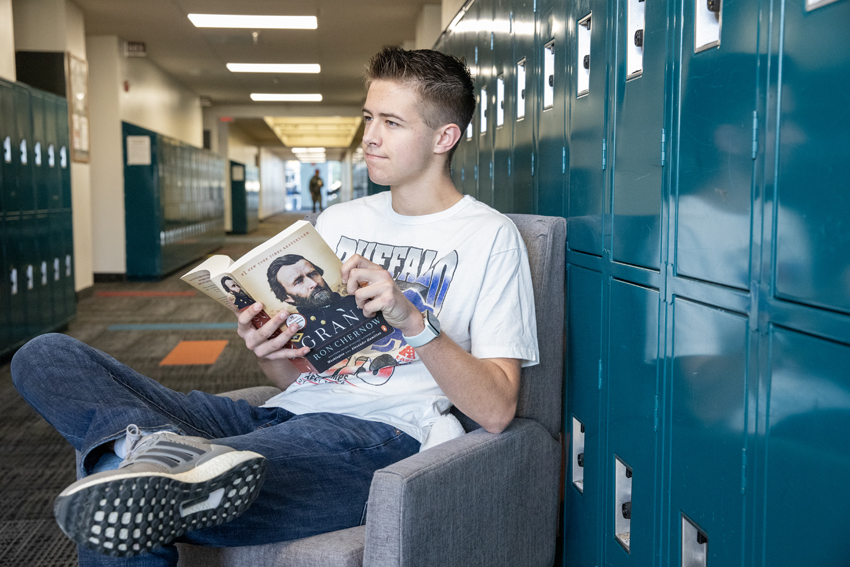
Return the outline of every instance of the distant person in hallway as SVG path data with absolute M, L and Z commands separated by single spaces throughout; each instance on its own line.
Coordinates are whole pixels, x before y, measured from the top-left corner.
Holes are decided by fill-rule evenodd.
M 238 335 L 255 355 L 262 371 L 283 391 L 260 407 L 203 392 L 180 393 L 170 390 L 99 351 L 64 335 L 43 335 L 24 346 L 12 360 L 13 381 L 20 394 L 80 452 L 79 479 L 58 496 L 54 509 L 61 529 L 78 544 L 82 565 L 176 566 L 178 541 L 213 547 L 249 546 L 291 540 L 363 524 L 373 473 L 436 443 L 429 436 L 433 425 L 450 423 L 452 404 L 492 434 L 509 427 L 517 407 L 521 366 L 538 364 L 538 352 L 531 279 L 526 249 L 514 224 L 502 214 L 456 190 L 450 176 L 451 157 L 473 115 L 476 106 L 472 77 L 459 59 L 434 51 L 385 48 L 370 60 L 364 109 L 363 149 L 371 180 L 392 190 L 331 207 L 318 218 L 316 228 L 343 261 L 342 280 L 349 295 L 367 316 L 380 312 L 400 333 L 392 338 L 399 353 L 378 380 L 358 381 L 345 374 L 301 374 L 289 359 L 306 355 L 310 349 L 287 347 L 299 325 L 284 326 L 288 313 L 278 314 L 257 330 L 250 323 L 263 307 L 258 301 L 238 316 Z M 313 284 L 322 278 L 316 266 L 302 260 Z M 290 283 L 279 282 L 292 298 Z
M 313 205 L 312 212 L 316 212 L 317 204 L 321 212 L 323 211 L 322 194 L 321 190 L 324 185 L 324 183 L 320 176 L 320 170 L 316 168 L 314 176 L 309 180 L 309 188 Z

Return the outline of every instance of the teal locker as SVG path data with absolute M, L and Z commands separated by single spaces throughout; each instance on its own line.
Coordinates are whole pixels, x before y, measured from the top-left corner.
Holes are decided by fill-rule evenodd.
M 659 270 L 662 263 L 662 211 L 665 180 L 663 164 L 667 163 L 666 146 L 669 129 L 667 114 L 666 66 L 670 41 L 666 25 L 674 2 L 629 0 L 617 5 L 616 21 L 617 49 L 612 89 L 615 94 L 612 120 L 615 127 L 611 160 L 612 178 L 611 228 L 612 236 L 612 258 L 617 262 Z
M 494 72 L 495 46 L 494 19 L 493 11 L 495 0 L 478 0 L 478 27 L 477 39 L 478 51 L 478 77 L 475 84 L 476 94 L 479 100 L 478 143 L 477 169 L 478 173 L 477 199 L 492 206 L 493 202 L 493 159 L 495 116 L 495 93 L 496 89 Z
M 751 215 L 759 213 L 751 207 L 753 172 L 757 66 L 760 2 L 722 2 L 717 13 L 708 11 L 704 2 L 683 2 L 681 12 L 682 47 L 676 98 L 679 130 L 674 153 L 677 157 L 676 192 L 675 253 L 675 274 L 741 289 L 750 288 L 751 230 Z
M 515 116 L 512 154 L 513 158 L 512 170 L 514 198 L 512 212 L 530 214 L 535 212 L 536 203 L 534 185 L 535 166 L 539 168 L 535 162 L 535 137 L 536 133 L 535 112 L 537 65 L 534 37 L 535 21 L 535 0 L 514 0 L 514 45 L 515 87 Z
M 846 548 L 843 544 L 846 531 L 844 502 L 846 498 L 846 472 L 850 464 L 850 389 L 845 370 L 850 364 L 850 346 L 775 326 L 770 329 L 768 404 L 766 410 L 766 464 L 764 472 L 766 504 L 763 529 L 764 537 L 763 566 L 805 565 L 812 562 L 811 551 L 817 550 L 817 566 L 822 567 L 839 567 L 847 564 Z
M 580 0 L 572 5 L 570 24 L 570 67 L 572 71 L 570 90 L 570 177 L 568 234 L 570 249 L 603 257 L 603 217 L 605 202 L 605 178 L 608 150 L 607 120 L 609 19 L 608 14 L 608 0 Z
M 568 267 L 568 329 L 581 330 L 568 332 L 567 354 L 568 368 L 567 398 L 568 402 L 565 418 L 565 430 L 570 437 L 565 492 L 565 510 L 564 559 L 565 565 L 601 565 L 601 531 L 603 492 L 607 484 L 603 466 L 603 434 L 601 430 L 601 392 L 600 387 L 602 368 L 601 340 L 602 298 L 603 279 L 601 273 L 571 263 Z
M 565 193 L 567 174 L 567 148 L 565 138 L 566 108 L 566 97 L 569 80 L 567 61 L 566 28 L 566 13 L 561 2 L 553 0 L 539 2 L 535 38 L 537 65 L 535 87 L 538 93 L 535 99 L 534 111 L 536 115 L 537 133 L 536 153 L 539 157 L 539 173 L 536 177 L 536 200 L 535 213 L 545 215 L 564 216 Z
M 604 534 L 606 566 L 652 566 L 658 551 L 658 526 L 661 519 L 658 503 L 660 484 L 659 463 L 661 447 L 658 408 L 663 366 L 660 362 L 658 334 L 660 303 L 659 291 L 612 278 L 610 282 L 609 329 L 610 343 L 604 395 L 607 401 L 606 499 L 603 509 L 605 518 Z
M 6 193 L 15 183 L 12 166 L 12 145 L 14 125 L 13 93 L 12 85 L 0 79 L 0 232 L 0 255 L 2 255 L 2 285 L 0 285 L 0 327 L 0 353 L 5 352 L 13 343 L 12 332 L 13 323 L 16 318 L 12 313 L 13 307 L 10 294 L 13 283 L 11 279 L 11 265 L 10 256 L 12 249 L 14 236 L 6 225 L 9 203 Z
M 32 134 L 32 180 L 35 192 L 35 205 L 33 229 L 35 238 L 35 252 L 33 257 L 35 293 L 37 300 L 37 333 L 43 333 L 50 329 L 54 319 L 54 305 L 49 267 L 52 243 L 50 205 L 50 178 L 47 160 L 47 116 L 50 112 L 49 94 L 31 88 L 30 95 Z M 34 313 L 30 312 L 29 319 L 34 320 Z
M 15 85 L 15 120 L 16 124 L 15 141 L 13 145 L 13 164 L 16 170 L 15 202 L 17 213 L 15 217 L 16 225 L 12 230 L 18 235 L 18 243 L 12 255 L 13 270 L 16 270 L 18 283 L 16 297 L 12 301 L 20 301 L 24 311 L 22 339 L 33 336 L 41 332 L 43 307 L 40 296 L 40 284 L 39 221 L 36 208 L 37 203 L 33 159 L 33 132 L 31 90 L 23 85 Z
M 43 256 L 47 263 L 48 286 L 52 297 L 54 325 L 63 324 L 67 318 L 69 309 L 64 303 L 67 299 L 62 276 L 62 260 L 65 244 L 64 224 L 61 198 L 62 186 L 61 170 L 59 162 L 58 122 L 65 106 L 60 104 L 60 98 L 50 94 L 46 99 L 45 130 L 45 144 L 43 161 L 48 193 L 49 237 L 47 249 L 49 253 Z
M 850 37 L 846 32 L 850 16 L 850 3 L 846 0 L 831 3 L 796 0 L 783 2 L 785 25 L 780 56 L 781 82 L 775 87 L 782 95 L 778 102 L 778 176 L 776 181 L 775 272 L 777 297 L 850 314 L 850 233 L 847 229 L 850 195 L 843 165 L 850 152 L 850 140 L 842 133 L 850 130 L 846 96 L 850 73 Z
M 682 557 L 707 556 L 707 565 L 745 565 L 744 537 L 745 471 L 747 440 L 749 326 L 747 316 L 675 297 L 670 313 L 668 353 L 671 367 L 670 371 L 668 431 L 669 447 L 668 525 L 665 534 L 669 537 L 665 566 L 676 567 L 684 564 Z
M 479 68 L 478 21 L 478 4 L 474 3 L 469 7 L 459 25 L 462 30 L 465 60 L 473 79 L 477 102 L 475 111 L 463 139 L 463 168 L 462 193 L 477 197 L 479 176 L 478 163 L 478 151 L 479 131 L 482 108 L 479 93 L 479 87 L 481 80 L 481 73 Z
M 56 128 L 57 134 L 57 165 L 60 187 L 58 188 L 60 204 L 58 208 L 61 228 L 61 238 L 62 246 L 59 252 L 59 258 L 62 287 L 64 299 L 62 303 L 64 311 L 64 318 L 69 319 L 76 314 L 76 298 L 74 268 L 73 226 L 72 213 L 71 175 L 68 103 L 65 99 L 57 98 L 56 102 L 57 114 Z
M 514 61 L 513 38 L 513 17 L 511 0 L 495 0 L 494 23 L 494 83 L 495 87 L 493 112 L 493 206 L 501 212 L 513 212 L 513 178 L 511 170 L 513 129 L 515 121 L 515 86 L 516 82 Z

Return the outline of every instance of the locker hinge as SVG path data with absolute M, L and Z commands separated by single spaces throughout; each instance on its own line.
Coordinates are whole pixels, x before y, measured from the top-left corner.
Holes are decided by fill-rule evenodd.
M 490 169 L 489 178 L 492 179 L 493 179 L 494 173 L 494 165 L 493 161 L 490 161 Z
M 664 128 L 662 128 L 661 141 L 661 167 L 665 167 L 666 145 L 666 132 Z
M 562 146 L 562 174 L 566 174 L 566 148 Z
M 491 31 L 490 40 L 490 50 L 492 51 L 494 48 L 494 32 Z
M 478 46 L 475 46 L 475 52 L 474 61 L 477 66 L 478 63 Z
M 478 165 L 474 166 L 474 180 L 478 180 Z
M 533 12 L 536 13 L 536 0 L 534 0 L 533 3 Z
M 511 176 L 511 159 L 509 156 L 507 162 L 508 175 L 509 179 Z
M 746 448 L 742 448 L 742 470 L 741 489 L 741 493 L 745 495 L 746 489 Z
M 654 431 L 658 432 L 658 418 L 659 402 L 657 394 L 655 397 L 654 419 Z
M 598 389 L 601 390 L 602 388 L 602 363 L 601 358 L 598 362 Z
M 461 172 L 461 181 L 463 182 L 465 179 L 465 168 L 462 167 Z
M 605 170 L 607 165 L 607 140 L 603 138 L 602 145 L 602 170 Z
M 757 156 L 758 150 L 758 118 L 757 111 L 753 111 L 753 119 L 752 142 L 752 159 L 755 160 Z
M 531 175 L 533 178 L 534 174 L 535 158 L 533 151 L 531 154 Z

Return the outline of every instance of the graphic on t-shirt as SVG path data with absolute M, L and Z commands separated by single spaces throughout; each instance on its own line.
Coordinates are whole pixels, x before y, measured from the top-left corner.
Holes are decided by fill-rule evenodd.
M 421 311 L 427 310 L 439 315 L 454 277 L 458 262 L 458 251 L 452 251 L 437 260 L 438 251 L 408 246 L 398 246 L 362 240 L 357 240 L 342 236 L 335 251 L 337 255 L 343 262 L 351 255 L 358 254 L 388 270 L 408 300 Z M 354 385 L 361 383 L 377 386 L 385 385 L 393 374 L 395 366 L 412 362 L 416 359 L 415 351 L 404 340 L 400 330 L 372 344 L 371 351 L 348 361 L 346 365 L 326 374 L 304 374 L 296 380 L 297 384 L 329 382 Z

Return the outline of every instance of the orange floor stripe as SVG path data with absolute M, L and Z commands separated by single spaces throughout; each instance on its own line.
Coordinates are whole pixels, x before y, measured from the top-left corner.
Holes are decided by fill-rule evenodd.
M 229 341 L 226 340 L 210 340 L 206 341 L 182 341 L 160 362 L 160 366 L 173 365 L 210 365 L 215 363 L 223 351 Z
M 171 292 L 159 291 L 102 291 L 94 293 L 98 297 L 147 297 L 170 296 L 195 296 L 197 292 L 191 291 Z

